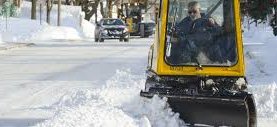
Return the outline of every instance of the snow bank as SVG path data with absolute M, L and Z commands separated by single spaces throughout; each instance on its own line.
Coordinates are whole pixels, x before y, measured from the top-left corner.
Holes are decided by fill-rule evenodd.
M 259 27 L 251 27 L 250 31 L 246 31 L 244 34 L 245 49 L 245 53 L 247 66 L 246 72 L 247 70 L 247 76 L 249 80 L 250 78 L 250 84 L 254 85 L 263 84 L 272 84 L 273 82 L 277 82 L 277 74 L 276 76 L 277 70 L 277 66 L 275 58 L 277 58 L 276 48 L 277 46 L 277 37 L 273 36 L 271 27 L 265 27 L 267 28 Z
M 20 18 L 8 18 L 7 27 L 6 31 L 6 20 L 2 18 L 0 20 L 0 31 L 2 36 L 2 40 L 0 36 L 0 42 L 4 41 L 5 42 L 29 42 L 34 40 L 38 42 L 41 40 L 62 39 L 69 40 L 73 40 L 80 39 L 84 37 L 94 38 L 94 25 L 89 22 L 85 20 L 81 20 L 81 8 L 78 6 L 62 6 L 61 23 L 61 27 L 56 27 L 57 17 L 57 5 L 54 6 L 51 12 L 51 24 L 56 26 L 49 26 L 45 21 L 46 17 L 45 7 L 43 8 L 42 19 L 42 24 L 40 24 L 39 18 L 39 8 L 37 8 L 37 20 L 30 20 L 31 6 L 31 2 L 23 1 L 23 5 L 21 9 Z
M 82 14 L 81 7 L 79 6 L 72 6 L 62 5 L 61 8 L 61 26 L 63 26 L 63 28 L 68 27 L 70 27 L 71 31 L 73 31 L 72 28 L 74 28 L 76 32 L 78 32 L 79 33 L 77 39 L 78 39 L 81 37 L 94 38 L 94 24 L 91 23 L 84 19 L 83 18 L 81 14 Z M 31 16 L 31 2 L 25 1 L 24 0 L 20 15 L 21 18 L 30 18 Z M 51 11 L 50 17 L 50 25 L 57 26 L 57 6 L 55 3 Z M 46 22 L 46 7 L 44 6 L 42 6 L 42 22 Z M 40 20 L 40 15 L 39 4 L 37 7 L 37 11 L 36 16 L 37 16 L 37 20 Z M 68 38 L 71 39 L 76 39 L 76 35 L 73 35 L 75 36 Z M 47 34 L 51 33 L 49 30 L 45 30 L 49 33 Z M 44 36 L 42 40 L 45 40 L 46 36 L 45 38 Z M 52 38 L 55 39 L 57 39 L 57 37 Z M 58 37 L 59 39 L 63 37 Z M 60 31 L 59 29 L 56 31 Z M 48 38 L 51 39 L 51 38 L 52 37 Z M 49 28 L 52 29 L 54 28 Z M 65 39 L 67 38 L 62 38 Z
M 0 44 L 5 42 L 2 41 L 2 34 L 0 32 Z
M 264 117 L 268 118 L 275 119 L 277 120 L 277 87 L 276 83 L 271 83 L 273 84 L 268 84 L 256 86 L 253 86 L 250 88 L 254 95 L 256 103 L 258 115 L 260 117 Z
M 273 35 L 272 28 L 268 26 L 265 24 L 261 24 L 256 27 L 254 24 L 251 24 L 249 31 L 248 29 L 244 29 L 243 38 L 244 39 L 244 43 L 248 44 L 250 43 L 254 44 L 252 43 L 263 43 L 267 42 L 267 39 L 274 37 Z
M 90 38 L 94 38 L 94 36 L 95 24 L 92 23 L 87 21 L 88 20 L 83 20 L 82 23 L 82 31 L 85 37 Z
M 276 51 L 277 43 L 277 37 L 273 36 L 271 28 L 261 25 L 258 27 L 254 27 L 252 26 L 250 30 L 246 30 L 244 33 L 245 52 L 246 64 L 246 75 L 248 79 L 249 85 L 250 83 L 249 89 L 253 94 L 255 98 L 257 108 L 258 122 L 258 126 L 262 126 L 267 127 L 276 126 L 277 122 L 277 84 L 276 86 L 277 78 L 277 67 L 276 62 L 277 55 Z
M 80 27 L 81 19 L 80 21 L 81 11 L 81 7 L 79 6 L 72 6 L 62 5 L 61 8 L 61 26 L 65 26 L 72 27 L 76 29 L 79 29 Z M 27 1 L 23 1 L 23 2 L 20 15 L 18 15 L 22 18 L 30 18 L 31 16 L 31 2 Z M 56 26 L 57 26 L 57 4 L 54 4 L 51 11 L 50 16 L 50 24 Z M 44 4 L 42 7 L 42 21 L 46 22 L 46 7 Z M 40 10 L 39 5 L 37 5 L 36 16 L 37 20 L 40 20 Z
M 75 40 L 77 39 L 77 40 L 82 38 L 82 34 L 81 36 L 80 33 L 75 29 L 71 27 L 59 27 L 49 26 L 45 28 L 41 31 L 36 34 L 37 35 L 33 37 L 32 40 L 36 40 L 37 42 L 35 43 L 40 43 L 39 39 L 40 40 L 44 40 L 59 39 L 71 40 Z
M 139 92 L 144 86 L 144 80 L 145 80 L 142 76 L 134 75 L 128 70 L 126 71 L 117 71 L 115 75 L 111 79 L 107 81 L 105 86 L 102 88 L 91 90 L 81 91 L 77 91 L 64 95 L 55 105 L 57 112 L 55 116 L 51 119 L 37 125 L 35 126 L 42 127 L 65 127 L 69 126 L 80 127 L 86 127 L 93 126 L 97 127 L 104 126 L 120 127 L 124 126 L 133 127 L 175 127 L 184 126 L 184 122 L 179 119 L 177 114 L 173 113 L 166 103 L 166 99 L 160 99 L 159 97 L 155 97 L 152 99 L 147 99 L 139 97 Z
M 39 21 L 27 19 L 9 18 L 8 17 L 7 28 L 6 30 L 6 20 L 4 19 L 0 19 L 0 31 L 2 35 L 2 40 L 5 42 L 25 42 L 30 41 L 30 40 L 35 34 L 36 33 L 40 31 L 45 27 L 47 26 L 44 22 L 41 26 Z
M 30 42 L 35 40 L 35 41 L 39 42 L 39 40 L 63 39 L 72 40 L 80 39 L 82 38 L 82 34 L 74 28 L 72 27 L 59 27 L 46 25 L 48 24 L 44 22 L 43 21 L 42 26 L 38 20 L 23 19 L 17 18 L 9 18 L 8 21 L 8 27 L 7 31 L 5 27 L 5 22 L 4 20 L 0 20 L 1 25 L 0 25 L 2 37 L 3 42 Z

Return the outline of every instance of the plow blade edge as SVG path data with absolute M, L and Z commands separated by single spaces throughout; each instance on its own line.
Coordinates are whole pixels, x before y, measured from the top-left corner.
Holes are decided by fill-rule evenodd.
M 178 95 L 163 95 L 159 94 L 158 96 L 163 97 L 167 97 L 168 103 L 174 112 L 178 112 L 180 114 L 180 118 L 186 122 L 193 126 L 199 124 L 205 125 L 220 126 L 246 127 L 256 127 L 256 111 L 254 102 L 252 94 L 246 94 L 242 96 L 230 97 L 209 97 Z M 154 96 L 154 94 L 147 92 L 141 92 L 140 95 L 144 97 L 150 98 Z

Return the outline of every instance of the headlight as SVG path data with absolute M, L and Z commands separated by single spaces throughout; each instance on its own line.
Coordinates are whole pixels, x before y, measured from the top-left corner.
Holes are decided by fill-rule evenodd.
M 122 31 L 125 33 L 128 32 L 128 28 L 126 28 Z
M 102 30 L 102 32 L 100 33 L 104 34 L 108 34 L 108 31 L 106 30 Z

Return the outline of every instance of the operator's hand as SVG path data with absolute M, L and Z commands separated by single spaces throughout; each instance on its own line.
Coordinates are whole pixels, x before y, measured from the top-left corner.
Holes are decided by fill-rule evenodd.
M 208 25 L 211 26 L 215 26 L 216 24 L 214 19 L 213 18 L 209 18 L 208 21 Z
M 168 34 L 172 37 L 178 37 L 178 32 L 177 34 L 176 28 L 171 28 L 168 33 L 170 33 Z

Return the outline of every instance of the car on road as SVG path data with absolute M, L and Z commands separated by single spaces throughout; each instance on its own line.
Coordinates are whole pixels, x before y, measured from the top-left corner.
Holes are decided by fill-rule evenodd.
M 140 36 L 142 38 L 146 38 L 154 34 L 155 30 L 155 24 L 156 26 L 155 22 L 142 22 L 138 23 L 137 25 L 135 24 L 133 24 L 132 31 L 130 33 L 131 36 Z
M 105 39 L 119 39 L 119 41 L 129 42 L 129 34 L 128 29 L 126 25 L 121 19 L 113 18 L 104 18 L 97 22 L 97 24 L 95 30 L 95 42 L 104 42 Z

